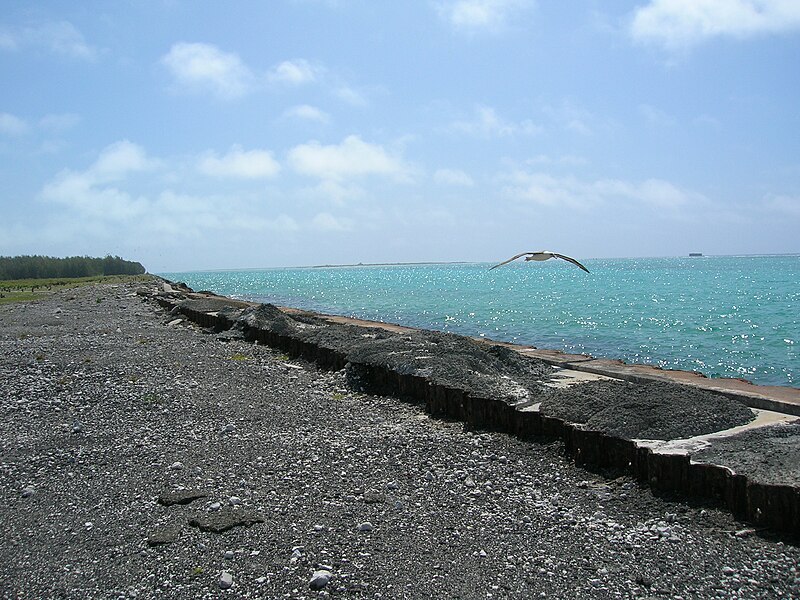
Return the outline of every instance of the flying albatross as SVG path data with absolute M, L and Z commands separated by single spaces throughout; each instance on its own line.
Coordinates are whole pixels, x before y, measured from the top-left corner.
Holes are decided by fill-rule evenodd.
M 589 270 L 583 265 L 575 259 L 561 254 L 549 251 L 538 251 L 536 252 L 524 252 L 516 255 L 509 259 L 491 267 L 490 270 L 491 270 L 506 264 L 524 256 L 526 256 L 525 261 L 543 261 L 554 258 L 562 259 L 575 265 L 589 274 Z

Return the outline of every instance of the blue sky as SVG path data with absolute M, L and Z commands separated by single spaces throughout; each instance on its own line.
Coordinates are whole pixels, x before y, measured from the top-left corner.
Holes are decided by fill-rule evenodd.
M 640 0 L 636 1 L 422 0 L 403 2 L 355 0 L 272 0 L 268 2 L 5 2 L 0 19 L 0 254 L 117 255 L 140 261 L 152 272 L 367 262 L 438 261 L 498 261 L 521 251 L 547 249 L 586 259 L 607 257 L 800 252 L 800 3 L 796 0 Z

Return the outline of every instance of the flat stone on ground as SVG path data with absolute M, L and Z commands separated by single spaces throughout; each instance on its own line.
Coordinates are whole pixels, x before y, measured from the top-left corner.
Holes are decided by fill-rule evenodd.
M 186 505 L 198 499 L 203 498 L 208 496 L 208 492 L 196 490 L 179 490 L 175 491 L 162 493 L 158 498 L 158 503 L 164 506 L 181 505 Z
M 216 533 L 221 533 L 237 527 L 248 527 L 257 523 L 263 523 L 265 520 L 260 515 L 240 510 L 222 510 L 218 512 L 197 514 L 189 519 L 189 525 L 198 528 L 202 531 Z

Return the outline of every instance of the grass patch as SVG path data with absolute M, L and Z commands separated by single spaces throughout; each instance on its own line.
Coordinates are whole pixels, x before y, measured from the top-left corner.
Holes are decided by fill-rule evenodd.
M 159 395 L 155 393 L 146 393 L 142 398 L 143 403 L 147 406 L 159 406 L 164 404 L 165 402 L 164 398 Z
M 232 356 L 231 355 L 231 360 L 238 361 L 245 361 L 250 360 L 253 358 L 252 357 L 245 355 L 241 353 L 237 353 Z
M 30 292 L 8 291 L 0 292 L 0 304 L 6 304 L 20 302 L 29 302 L 37 299 L 41 297 L 41 294 Z
M 143 282 L 150 281 L 154 278 L 149 275 L 114 275 L 112 276 L 102 276 L 71 278 L 0 280 L 0 304 L 33 301 L 56 291 L 81 287 L 88 285 L 123 283 L 132 282 Z

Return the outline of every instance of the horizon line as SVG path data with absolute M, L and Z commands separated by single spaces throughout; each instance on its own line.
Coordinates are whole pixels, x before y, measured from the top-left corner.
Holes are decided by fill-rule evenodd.
M 304 269 L 340 268 L 391 266 L 451 265 L 486 264 L 491 264 L 493 261 L 401 261 L 399 262 L 380 262 L 368 263 L 364 262 L 354 263 L 327 264 L 259 267 L 198 269 L 188 270 L 165 270 L 160 273 L 193 273 L 239 271 L 254 271 Z M 769 257 L 792 256 L 800 256 L 800 252 L 789 252 L 785 253 L 722 254 L 708 254 L 702 253 L 698 256 L 690 256 L 696 253 L 689 253 L 681 255 L 643 256 L 623 257 L 610 257 L 581 259 L 585 261 L 606 260 L 624 260 L 670 258 L 690 258 L 694 259 L 703 258 Z

